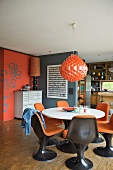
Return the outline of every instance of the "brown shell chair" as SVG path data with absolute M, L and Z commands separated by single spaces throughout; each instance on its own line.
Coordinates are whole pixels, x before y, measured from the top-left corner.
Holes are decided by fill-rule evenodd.
M 60 119 L 50 118 L 44 115 L 43 114 L 44 119 L 47 125 L 48 124 L 52 125 L 50 124 L 54 125 L 59 126 L 63 124 L 64 123 L 63 120 Z M 45 109 L 44 105 L 41 103 L 35 103 L 34 105 L 35 109 L 40 111 L 41 112 Z M 47 146 L 53 146 L 57 144 L 58 142 L 58 140 L 52 138 L 48 141 Z
M 99 103 L 96 108 L 97 110 L 101 110 L 101 111 L 105 112 L 105 116 L 101 118 L 97 119 L 97 122 L 100 123 L 107 123 L 108 122 L 109 114 L 109 104 L 105 102 L 101 102 L 103 103 Z M 104 140 L 100 135 L 99 133 L 99 137 L 94 139 L 92 142 L 93 143 L 100 143 L 104 142 Z
M 98 147 L 94 149 L 94 153 L 100 156 L 105 157 L 113 157 L 113 147 L 112 143 L 113 131 L 113 113 L 112 115 L 109 122 L 107 123 L 100 123 L 99 121 L 98 126 L 98 130 L 99 132 L 103 132 L 103 135 L 106 142 L 106 146 L 104 147 Z
M 65 140 L 62 141 L 57 144 L 57 149 L 63 152 L 68 153 L 74 153 L 72 154 L 76 153 L 76 149 L 72 143 L 68 140 L 67 141 L 66 135 L 67 137 L 68 128 L 70 121 L 71 120 L 64 120 L 65 128 L 63 131 L 62 135 Z M 56 106 L 59 107 L 69 107 L 69 105 L 67 101 L 63 100 L 59 100 L 58 102 L 57 100 Z M 85 152 L 88 148 L 88 145 L 85 149 Z
M 97 123 L 96 118 L 94 116 L 88 115 L 78 115 L 80 116 L 75 116 L 71 121 L 69 125 L 67 136 L 68 140 L 75 146 L 77 151 L 77 155 L 76 157 L 72 157 L 68 159 L 67 159 L 65 163 L 67 167 L 73 170 L 88 170 L 92 168 L 93 167 L 93 163 L 88 159 L 84 157 L 84 152 L 86 147 L 94 138 L 98 136 Z
M 31 119 L 31 124 L 36 135 L 39 139 L 40 143 L 39 141 L 40 145 L 39 150 L 37 152 L 33 153 L 33 157 L 35 160 L 42 161 L 51 161 L 55 159 L 57 155 L 57 153 L 51 150 L 47 149 L 46 150 L 46 145 L 49 140 L 52 136 L 61 132 L 62 132 L 63 129 L 55 125 L 50 124 L 46 124 L 46 129 L 44 128 L 43 123 L 38 113 L 37 113 L 33 115 Z

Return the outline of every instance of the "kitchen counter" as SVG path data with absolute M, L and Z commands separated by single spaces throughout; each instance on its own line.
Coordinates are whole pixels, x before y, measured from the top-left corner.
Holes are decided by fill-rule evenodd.
M 101 102 L 105 102 L 109 103 L 110 109 L 113 109 L 113 91 L 93 91 L 93 93 L 91 95 L 91 105 L 97 105 Z
M 91 94 L 102 92 L 100 93 L 113 93 L 113 91 L 91 91 Z
M 106 92 L 98 92 L 98 95 L 101 96 L 112 96 L 113 98 L 113 92 L 108 91 Z
M 96 90 L 91 92 L 113 92 L 113 91 L 103 91 L 105 90 L 99 91 Z

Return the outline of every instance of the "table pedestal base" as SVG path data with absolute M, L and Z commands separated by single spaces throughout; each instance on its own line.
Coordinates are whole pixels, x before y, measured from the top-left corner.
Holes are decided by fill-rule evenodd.
M 46 146 L 55 146 L 58 142 L 58 140 L 53 138 L 50 138 L 47 143 Z
M 68 153 L 76 153 L 76 149 L 74 145 L 69 141 L 68 140 L 64 140 L 60 142 L 56 145 L 57 149 L 63 152 Z
M 73 154 L 76 153 L 76 149 L 74 145 L 69 141 L 68 140 L 64 140 L 60 142 L 58 142 L 58 144 L 56 146 L 58 150 L 63 151 L 61 152 L 69 153 Z M 85 150 L 85 152 L 88 148 L 88 145 Z
M 46 145 L 47 146 L 55 146 L 58 142 L 58 140 L 53 138 L 50 138 Z

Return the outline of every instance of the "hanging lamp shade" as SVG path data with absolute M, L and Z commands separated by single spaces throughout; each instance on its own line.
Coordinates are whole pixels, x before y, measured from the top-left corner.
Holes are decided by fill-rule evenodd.
M 36 57 L 32 57 L 31 59 L 30 68 L 30 76 L 40 76 L 40 58 Z
M 86 64 L 78 55 L 74 54 L 74 55 L 72 54 L 65 60 L 64 61 L 60 67 L 60 73 L 63 78 L 71 82 L 75 82 L 80 80 L 84 78 L 85 77 L 86 77 L 88 69 Z
M 32 57 L 31 59 L 30 66 L 30 76 L 34 77 L 33 78 L 33 90 L 37 90 L 37 77 L 40 76 L 40 58 L 36 57 Z

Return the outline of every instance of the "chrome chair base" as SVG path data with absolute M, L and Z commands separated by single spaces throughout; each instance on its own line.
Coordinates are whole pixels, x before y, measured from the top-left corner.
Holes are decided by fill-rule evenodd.
M 104 147 L 98 147 L 93 150 L 95 154 L 96 154 L 103 157 L 113 157 L 113 152 L 112 139 L 113 134 L 105 133 L 103 135 L 106 142 L 106 146 Z
M 67 167 L 73 170 L 88 170 L 92 168 L 93 166 L 93 164 L 89 159 L 85 158 L 80 160 L 76 158 L 78 157 L 71 157 L 73 158 L 69 158 L 68 161 L 67 159 L 65 163 Z
M 39 161 L 50 162 L 54 160 L 57 156 L 57 153 L 51 150 L 45 149 L 47 150 L 35 152 L 34 151 L 33 155 L 32 155 L 35 160 Z
M 95 154 L 96 154 L 103 157 L 113 157 L 113 147 L 109 146 L 110 147 L 98 147 L 93 150 Z

